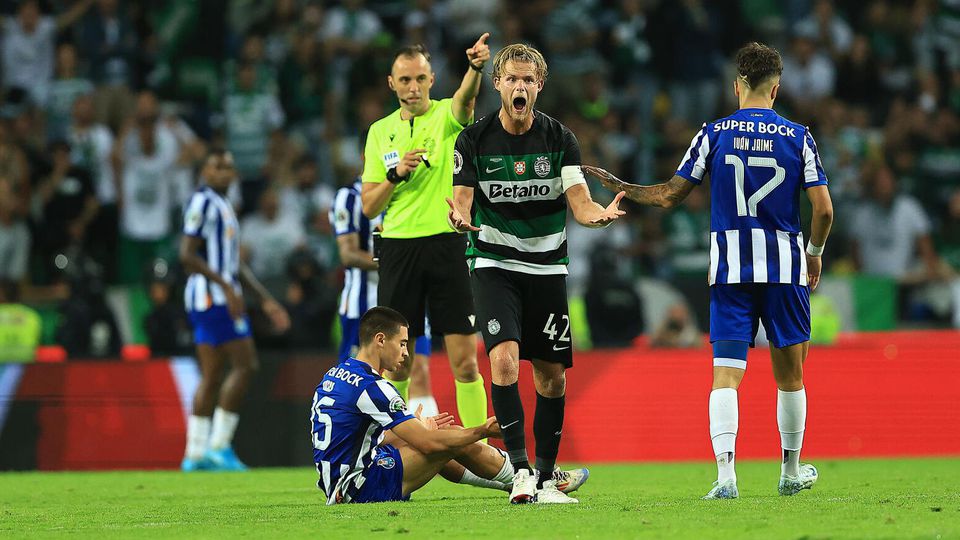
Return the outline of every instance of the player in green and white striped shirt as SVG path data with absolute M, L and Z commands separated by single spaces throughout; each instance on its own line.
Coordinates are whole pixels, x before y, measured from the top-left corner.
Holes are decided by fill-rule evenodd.
M 465 128 L 457 138 L 454 155 L 454 200 L 448 199 L 450 226 L 469 235 L 467 254 L 477 311 L 477 319 L 491 363 L 492 378 L 491 399 L 504 436 L 504 442 L 515 470 L 511 503 L 578 503 L 557 488 L 565 482 L 584 482 L 588 473 L 585 468 L 565 473 L 554 473 L 562 429 L 565 401 L 565 370 L 573 365 L 565 277 L 567 270 L 566 217 L 568 205 L 581 226 L 603 227 L 625 213 L 617 208 L 622 192 L 606 209 L 592 200 L 580 168 L 580 150 L 574 134 L 561 123 L 533 108 L 546 76 L 546 64 L 541 53 L 527 45 L 517 44 L 505 47 L 494 58 L 493 83 L 501 95 L 502 109 Z M 531 470 L 524 440 L 524 416 L 518 388 L 519 359 L 532 361 L 537 397 L 534 430 L 536 442 L 536 474 Z

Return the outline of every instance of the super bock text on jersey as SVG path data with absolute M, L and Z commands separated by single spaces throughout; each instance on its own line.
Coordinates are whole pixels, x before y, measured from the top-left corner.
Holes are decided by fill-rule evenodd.
M 369 364 L 351 358 L 329 369 L 315 391 L 311 412 L 311 424 L 315 463 L 319 476 L 318 487 L 325 492 L 327 504 L 361 502 L 361 491 L 369 492 L 371 485 L 364 490 L 373 466 L 396 471 L 403 469 L 387 461 L 399 459 L 396 453 L 389 457 L 378 457 L 378 446 L 382 440 L 384 431 L 415 417 L 408 413 L 404 401 L 395 388 L 372 369 Z M 394 489 L 399 491 L 399 483 Z
M 771 283 L 807 285 L 807 272 L 799 209 L 799 190 L 827 184 L 814 139 L 806 127 L 787 120 L 771 109 L 744 108 L 725 118 L 704 125 L 694 138 L 682 160 L 676 174 L 698 185 L 709 172 L 711 185 L 710 284 Z

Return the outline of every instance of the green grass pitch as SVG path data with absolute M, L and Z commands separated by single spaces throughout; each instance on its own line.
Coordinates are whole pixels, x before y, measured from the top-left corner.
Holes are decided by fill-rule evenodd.
M 579 491 L 580 505 L 510 507 L 504 493 L 434 481 L 407 503 L 326 506 L 314 485 L 316 475 L 312 469 L 263 469 L 242 473 L 117 472 L 113 473 L 0 473 L 0 537 L 181 538 L 214 537 L 360 539 L 394 538 L 547 539 L 668 538 L 808 538 L 960 538 L 960 459 L 927 459 L 816 461 L 821 479 L 814 489 L 786 499 L 776 494 L 778 463 L 749 461 L 737 463 L 741 498 L 735 501 L 700 501 L 715 473 L 712 463 L 601 465 L 591 467 L 591 480 Z

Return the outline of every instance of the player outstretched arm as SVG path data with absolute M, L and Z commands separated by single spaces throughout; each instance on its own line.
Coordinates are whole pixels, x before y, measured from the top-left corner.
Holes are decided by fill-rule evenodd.
M 807 264 L 808 282 L 811 291 L 816 289 L 819 282 L 822 266 L 821 255 L 832 225 L 833 217 L 833 210 L 832 201 L 826 184 L 807 188 L 806 192 L 812 206 L 811 234 L 805 255 Z
M 692 182 L 678 175 L 673 176 L 669 182 L 648 186 L 626 183 L 604 169 L 593 166 L 585 165 L 581 167 L 583 171 L 597 178 L 606 189 L 616 192 L 624 192 L 627 198 L 639 204 L 651 206 L 656 206 L 669 209 L 676 206 L 685 199 L 695 186 Z
M 452 97 L 452 111 L 454 116 L 461 125 L 467 125 L 473 119 L 476 99 L 482 79 L 482 70 L 485 64 L 490 58 L 490 51 L 486 41 L 489 37 L 490 33 L 484 33 L 471 48 L 466 50 L 469 65 L 460 86 Z
M 495 417 L 489 417 L 483 425 L 470 428 L 461 428 L 457 426 L 452 426 L 452 416 L 442 414 L 437 417 L 431 417 L 423 420 L 413 419 L 400 423 L 390 430 L 399 438 L 424 455 L 431 455 L 449 452 L 454 452 L 464 447 L 489 437 L 497 438 L 501 436 L 500 427 Z
M 584 226 L 592 228 L 604 227 L 625 214 L 618 206 L 625 193 L 621 191 L 617 194 L 612 202 L 605 208 L 593 200 L 585 183 L 581 183 L 571 187 L 565 191 L 565 195 L 575 218 L 577 222 Z
M 474 194 L 474 188 L 466 186 L 458 185 L 454 187 L 454 199 L 447 198 L 446 200 L 450 208 L 448 215 L 448 223 L 452 228 L 458 232 L 463 233 L 470 231 L 477 232 L 481 230 L 471 224 L 471 212 Z

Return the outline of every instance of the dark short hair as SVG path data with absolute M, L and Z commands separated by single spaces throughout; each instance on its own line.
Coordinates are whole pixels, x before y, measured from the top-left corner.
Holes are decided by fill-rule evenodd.
M 751 88 L 755 88 L 772 77 L 782 75 L 783 65 L 780 54 L 775 48 L 756 42 L 752 42 L 741 48 L 736 54 L 737 74 Z
M 394 58 L 394 62 L 401 57 L 413 58 L 418 55 L 423 55 L 428 62 L 430 61 L 430 54 L 423 44 L 411 44 L 403 47 L 396 51 Z
M 401 327 L 409 327 L 409 324 L 403 315 L 396 311 L 390 308 L 382 306 L 378 306 L 368 310 L 360 319 L 359 330 L 359 338 L 361 347 L 372 342 L 375 336 L 379 333 L 383 333 L 386 337 L 390 338 L 399 333 Z

